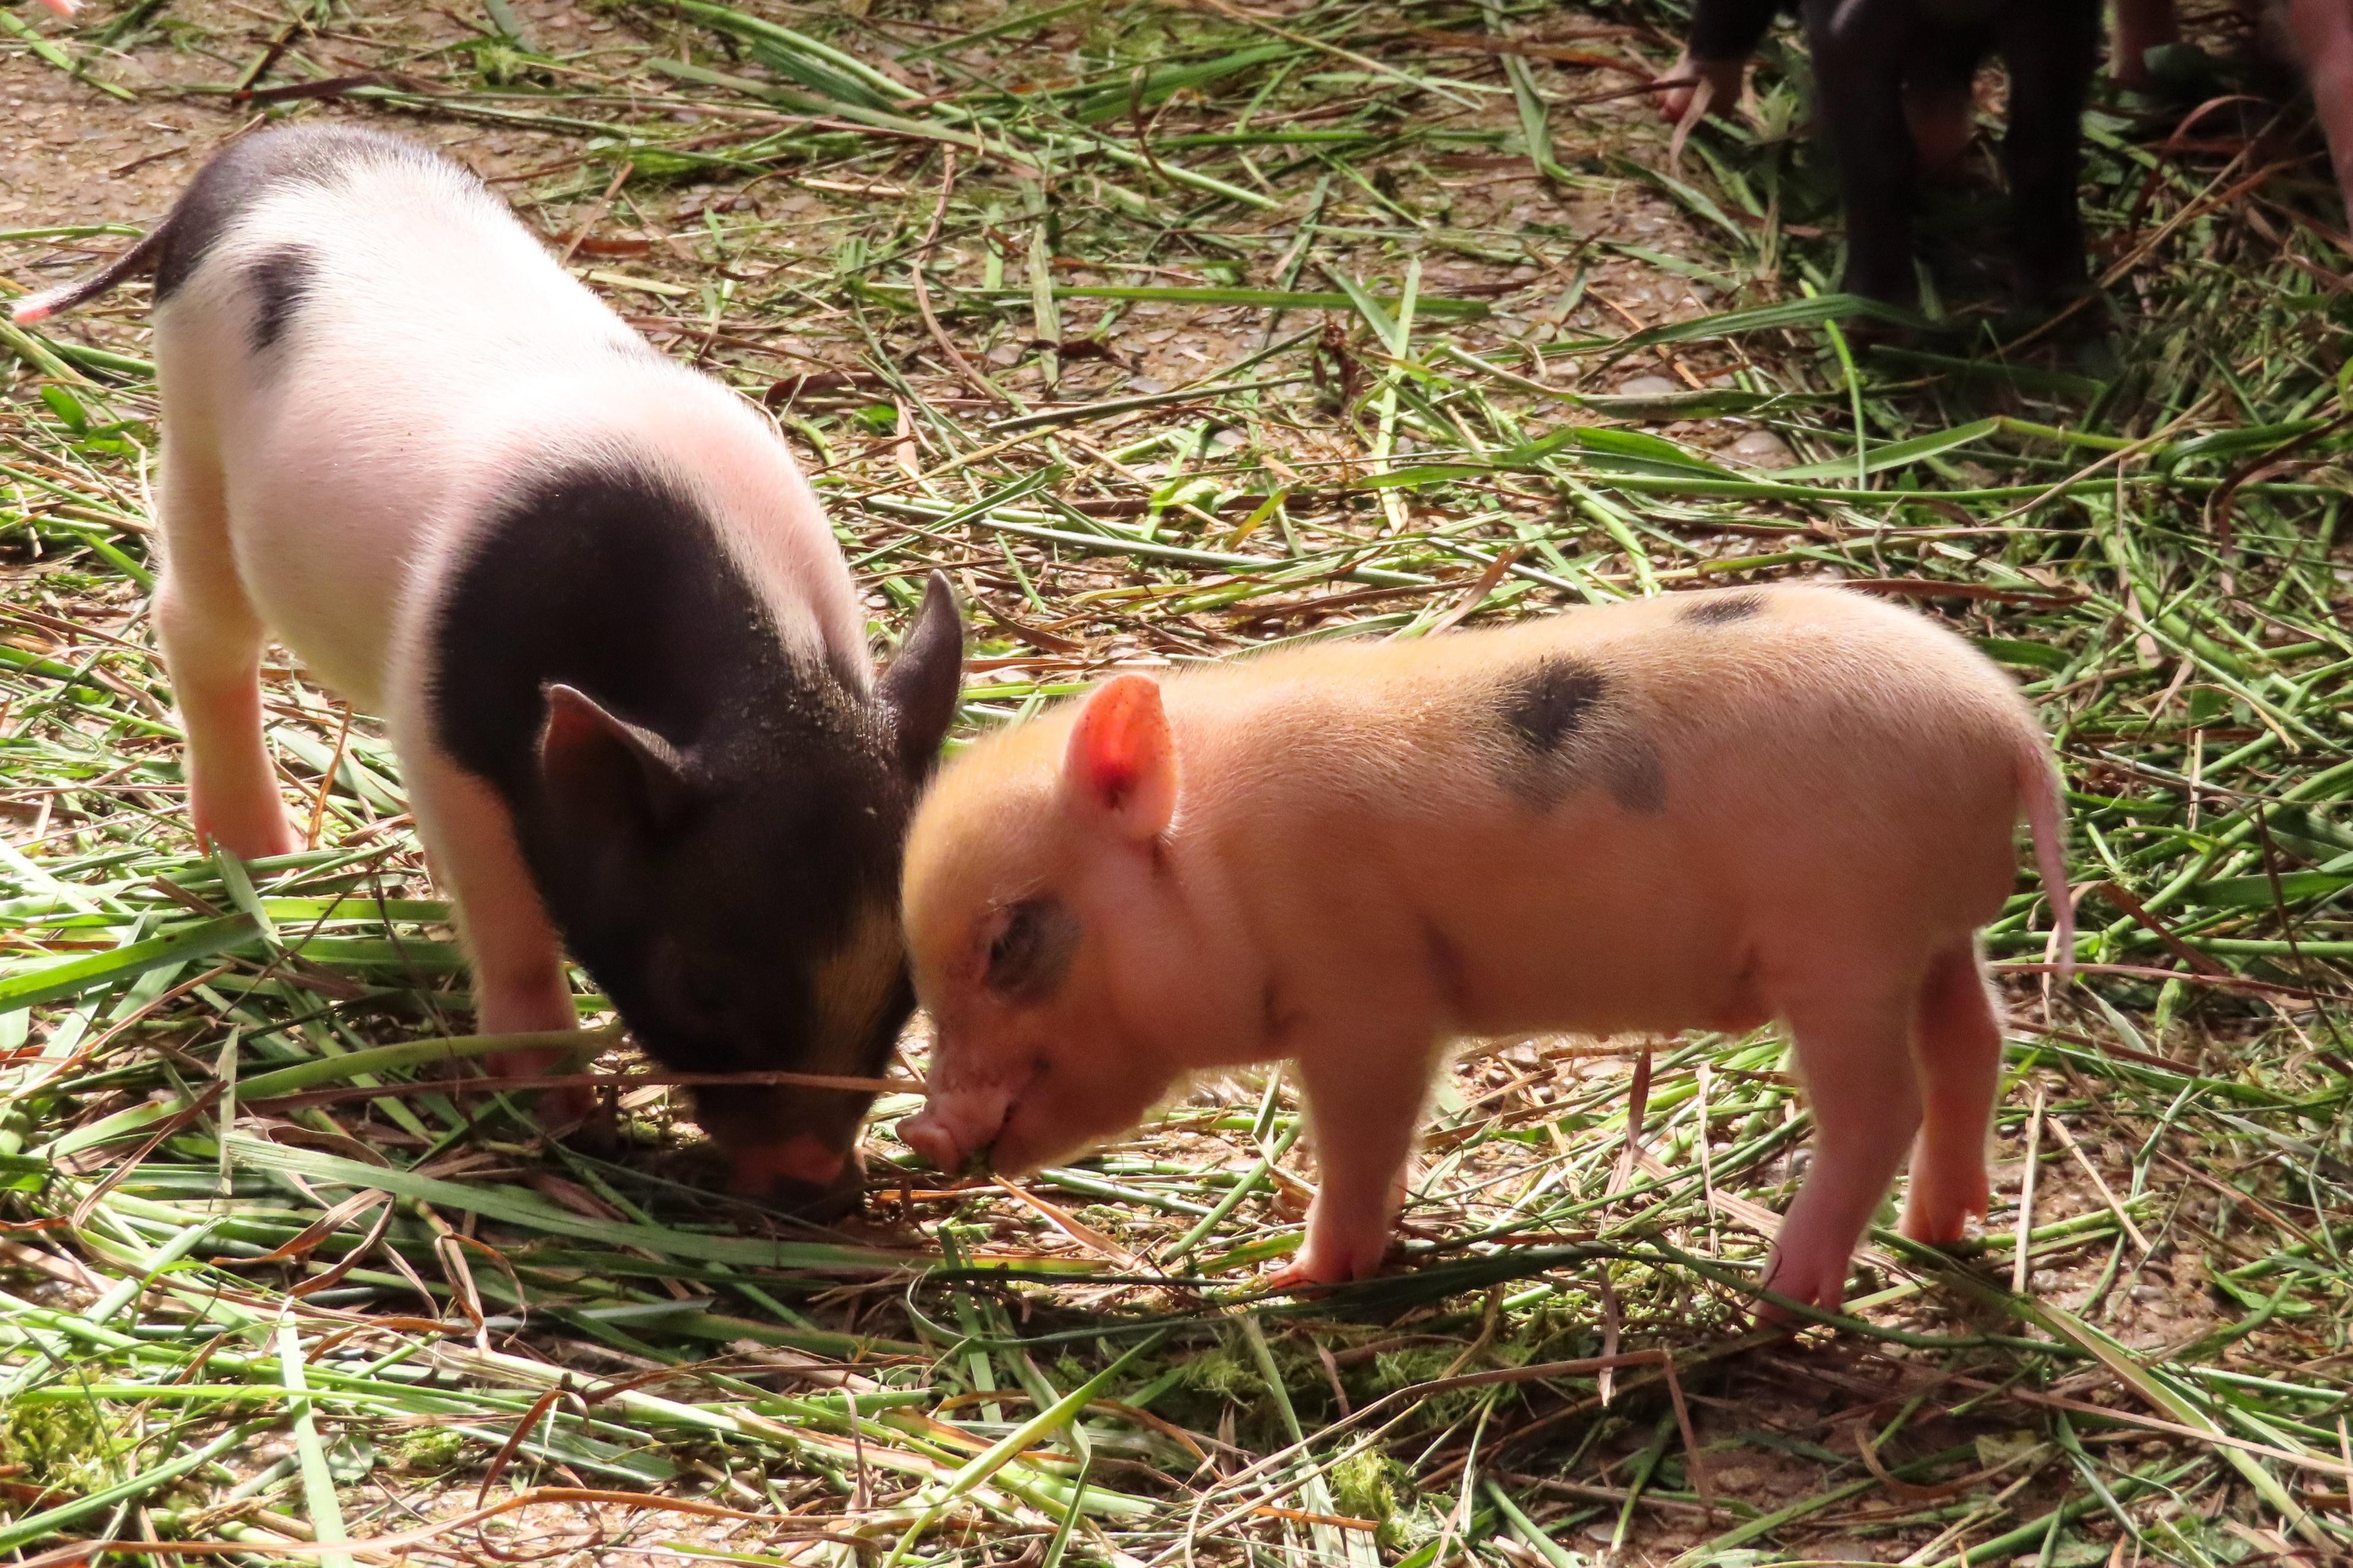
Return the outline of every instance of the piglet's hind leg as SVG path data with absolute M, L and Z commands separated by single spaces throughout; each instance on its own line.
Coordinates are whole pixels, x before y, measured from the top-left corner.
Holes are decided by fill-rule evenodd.
M 1319 1185 L 1308 1215 L 1304 1245 L 1290 1267 L 1273 1278 L 1278 1286 L 1337 1283 L 1373 1275 L 1388 1249 L 1402 1195 L 1402 1177 L 1427 1087 L 1430 1062 L 1426 1053 L 1409 1058 L 1401 1071 L 1394 1056 L 1343 1048 L 1300 1060 L 1318 1165 Z
M 237 576 L 229 543 L 222 476 L 209 458 L 183 442 L 166 441 L 163 461 L 163 518 L 166 561 L 153 607 L 156 628 L 185 731 L 192 816 L 199 836 L 248 859 L 291 853 L 297 846 L 264 737 L 259 668 L 265 630 Z
M 2001 1045 L 1999 1014 L 1972 942 L 1965 941 L 1937 954 L 1918 996 L 1915 1041 L 1917 1067 L 1925 1090 L 1925 1114 L 1911 1165 L 1911 1178 L 1902 1228 L 1906 1237 L 1935 1245 L 1962 1240 L 1969 1216 L 1987 1213 L 1989 1190 L 1985 1159 L 1988 1128 L 2000 1078 Z
M 1799 1301 L 1834 1310 L 1841 1305 L 1853 1251 L 1885 1195 L 1921 1118 L 1920 1100 L 1910 1047 L 1914 987 L 1892 991 L 1877 987 L 1847 993 L 1817 993 L 1786 1006 L 1815 1121 L 1810 1171 L 1783 1223 L 1763 1282 L 1767 1289 Z

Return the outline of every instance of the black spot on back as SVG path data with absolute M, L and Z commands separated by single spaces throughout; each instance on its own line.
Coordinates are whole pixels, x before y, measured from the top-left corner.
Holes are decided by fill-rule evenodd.
M 1756 593 L 1715 593 L 1700 596 L 1696 595 L 1677 606 L 1677 617 L 1687 624 L 1704 626 L 1724 626 L 1753 618 L 1765 609 L 1765 595 Z
M 651 1056 L 681 1071 L 777 1070 L 822 1060 L 825 1071 L 871 1075 L 879 1069 L 913 1005 L 902 969 L 876 996 L 872 1018 L 844 1024 L 822 992 L 828 963 L 853 950 L 878 918 L 894 927 L 900 849 L 916 784 L 901 765 L 890 719 L 819 659 L 786 648 L 764 605 L 724 552 L 715 522 L 681 484 L 646 468 L 609 461 L 569 465 L 520 487 L 486 520 L 450 583 L 430 635 L 435 673 L 430 697 L 436 739 L 460 765 L 489 782 L 511 809 L 525 862 L 557 928 Z M 606 821 L 584 828 L 542 783 L 537 749 L 551 681 L 576 687 L 617 717 L 659 734 L 683 756 L 689 798 L 674 823 L 636 833 Z M 754 1119 L 781 1139 L 805 1131 L 845 1147 L 869 1095 L 792 1089 Z
M 315 255 L 305 247 L 285 247 L 269 252 L 256 259 L 248 268 L 248 285 L 253 298 L 254 312 L 249 337 L 253 351 L 258 353 L 270 348 L 283 337 L 296 312 L 310 295 L 318 268 Z
M 167 300 L 185 284 L 221 237 L 254 201 L 287 182 L 323 183 L 353 167 L 387 162 L 447 163 L 438 154 L 417 142 L 353 127 L 322 125 L 283 128 L 254 133 L 235 142 L 200 170 L 166 218 L 155 274 L 155 299 Z
M 1513 679 L 1505 693 L 1503 710 L 1504 723 L 1525 746 L 1540 753 L 1556 751 L 1580 732 L 1591 710 L 1604 696 L 1605 681 L 1599 670 L 1573 658 L 1554 656 Z
M 1593 665 L 1567 655 L 1554 655 L 1513 677 L 1502 689 L 1498 716 L 1514 743 L 1501 764 L 1504 784 L 1534 808 L 1546 810 L 1581 789 L 1599 785 L 1626 811 L 1652 816 L 1665 809 L 1665 772 L 1655 745 L 1630 724 L 1620 703 L 1611 701 L 1612 680 Z

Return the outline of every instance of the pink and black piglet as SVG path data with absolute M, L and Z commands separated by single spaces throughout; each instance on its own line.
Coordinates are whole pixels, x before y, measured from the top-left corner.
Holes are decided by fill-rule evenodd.
M 491 1034 L 573 1027 L 576 1016 L 560 952 L 569 946 L 651 1054 L 677 1071 L 877 1073 L 913 1005 L 897 920 L 902 833 L 958 700 L 962 627 L 938 577 L 892 665 L 875 677 L 850 577 L 813 493 L 767 419 L 720 384 L 662 357 L 560 266 L 473 174 L 413 142 L 326 126 L 254 133 L 217 154 L 142 241 L 96 277 L 18 302 L 17 320 L 37 321 L 151 270 L 163 421 L 163 571 L 154 617 L 185 730 L 196 827 L 243 858 L 278 856 L 297 847 L 263 735 L 259 663 L 269 632 L 354 706 L 385 719 L 434 870 L 455 901 L 471 958 L 480 1028 Z M 869 1096 L 849 1091 L 733 1087 L 696 1095 L 697 1114 L 749 1193 L 801 1199 L 842 1179 Z M 547 1053 L 512 1052 L 491 1064 L 510 1077 L 543 1069 Z

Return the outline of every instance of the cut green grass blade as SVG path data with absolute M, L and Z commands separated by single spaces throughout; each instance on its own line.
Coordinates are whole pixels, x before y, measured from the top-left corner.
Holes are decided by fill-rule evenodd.
M 350 1553 L 332 1549 L 332 1543 L 347 1541 L 333 1478 L 330 1471 L 326 1452 L 317 1429 L 304 1378 L 304 1359 L 300 1333 L 293 1321 L 281 1321 L 278 1332 L 278 1351 L 282 1379 L 290 1399 L 289 1410 L 296 1455 L 299 1460 L 308 1518 L 316 1541 L 330 1549 L 322 1552 L 318 1560 L 324 1568 L 351 1568 Z

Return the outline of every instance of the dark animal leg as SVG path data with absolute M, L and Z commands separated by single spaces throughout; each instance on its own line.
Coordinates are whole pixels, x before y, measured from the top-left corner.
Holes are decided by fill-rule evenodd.
M 2081 117 L 2099 45 L 2100 12 L 2095 0 L 2036 0 L 2004 6 L 1997 23 L 1997 43 L 2010 74 L 2010 122 L 2001 154 L 2010 190 L 2014 250 L 2021 295 L 2030 304 L 2047 306 L 2084 285 L 2087 273 L 2078 201 Z
M 1804 15 L 1818 86 L 1817 121 L 1837 166 L 1847 228 L 1848 254 L 1844 288 L 1852 292 L 1907 306 L 1917 298 L 1909 238 L 1919 160 L 1905 112 L 1903 86 L 1906 57 L 1915 31 L 1911 5 L 1835 0 L 1806 0 Z

